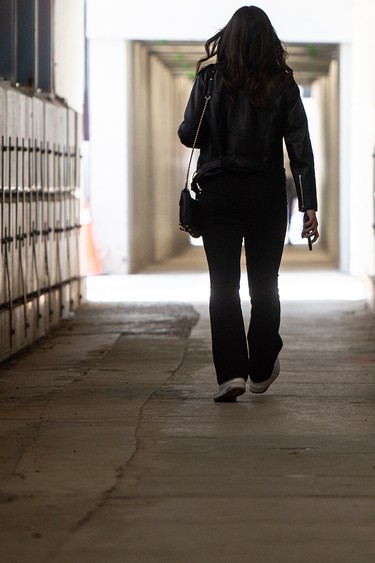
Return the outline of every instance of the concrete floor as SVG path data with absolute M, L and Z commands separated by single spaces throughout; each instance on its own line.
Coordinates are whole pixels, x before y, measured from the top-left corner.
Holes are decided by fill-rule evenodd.
M 126 303 L 90 303 L 36 346 L 0 367 L 0 562 L 5 563 L 371 563 L 375 562 L 375 450 L 374 427 L 375 379 L 375 316 L 366 309 L 357 281 L 331 272 L 309 275 L 286 272 L 279 281 L 284 288 L 282 333 L 285 345 L 281 355 L 282 375 L 264 396 L 242 395 L 236 404 L 216 404 L 211 400 L 216 386 L 211 360 L 206 295 L 191 297 L 207 280 L 201 266 L 199 249 L 181 259 L 139 277 L 122 278 L 124 293 L 132 286 L 142 289 L 143 301 L 134 301 L 130 292 Z M 107 286 L 107 302 L 119 288 L 119 279 L 103 278 L 91 280 L 91 299 Z M 302 300 L 305 292 L 312 299 L 319 284 L 327 289 L 329 299 Z M 286 286 L 295 288 L 288 297 Z M 330 284 L 337 289 L 334 295 L 330 293 Z

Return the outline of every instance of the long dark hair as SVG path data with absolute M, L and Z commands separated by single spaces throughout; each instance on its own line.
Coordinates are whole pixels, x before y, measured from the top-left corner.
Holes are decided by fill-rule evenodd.
M 278 37 L 266 13 L 261 9 L 255 6 L 245 6 L 238 9 L 225 27 L 207 41 L 205 45 L 206 56 L 202 57 L 197 64 L 197 73 L 201 70 L 202 64 L 216 55 L 218 64 L 222 72 L 224 84 L 230 92 L 232 97 L 236 97 L 240 91 L 249 98 L 251 103 L 259 107 L 267 107 L 273 90 L 281 86 L 289 75 L 293 75 L 293 71 L 286 63 L 288 53 Z

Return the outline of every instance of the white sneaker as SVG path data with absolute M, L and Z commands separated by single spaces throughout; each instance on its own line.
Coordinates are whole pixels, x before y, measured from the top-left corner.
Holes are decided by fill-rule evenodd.
M 278 376 L 280 372 L 280 362 L 278 357 L 274 365 L 273 370 L 269 378 L 261 382 L 253 382 L 250 378 L 249 386 L 249 390 L 253 393 L 264 393 L 275 380 Z
M 218 391 L 213 398 L 215 402 L 235 402 L 237 397 L 245 393 L 246 387 L 244 378 L 234 378 L 227 381 L 220 385 Z

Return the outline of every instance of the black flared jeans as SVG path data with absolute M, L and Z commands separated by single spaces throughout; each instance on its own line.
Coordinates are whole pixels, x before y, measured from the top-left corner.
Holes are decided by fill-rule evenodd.
M 200 182 L 202 190 L 199 201 L 202 222 L 203 242 L 208 264 L 210 279 L 210 301 L 209 305 L 213 359 L 219 384 L 235 377 L 242 377 L 246 380 L 250 376 L 253 381 L 261 381 L 270 376 L 276 359 L 283 345 L 279 332 L 280 322 L 280 304 L 278 286 L 278 274 L 284 246 L 287 221 L 287 199 L 284 179 L 264 176 L 257 174 L 243 174 L 226 172 L 208 177 Z M 247 275 L 251 305 L 250 324 L 246 332 L 242 311 L 240 295 L 241 258 L 243 243 L 245 250 Z

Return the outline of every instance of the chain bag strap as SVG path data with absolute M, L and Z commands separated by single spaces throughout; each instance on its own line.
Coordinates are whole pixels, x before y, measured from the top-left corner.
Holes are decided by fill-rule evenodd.
M 188 187 L 191 163 L 201 127 L 208 103 L 210 99 L 213 86 L 213 80 L 215 71 L 213 71 L 208 84 L 204 105 L 198 124 L 189 160 L 184 188 L 182 190 L 180 197 L 179 206 L 180 210 L 179 215 L 179 223 L 180 229 L 188 233 L 195 238 L 199 238 L 201 234 L 198 203 L 197 198 L 192 198 L 191 191 Z M 193 189 L 198 197 L 198 190 Z
M 213 71 L 208 83 L 207 92 L 205 96 L 205 101 L 203 109 L 200 118 L 193 143 L 187 170 L 186 178 L 185 183 L 185 189 L 188 189 L 189 178 L 190 174 L 190 169 L 193 156 L 197 141 L 203 120 L 207 107 L 209 100 L 210 100 L 213 87 L 213 82 L 215 71 Z

